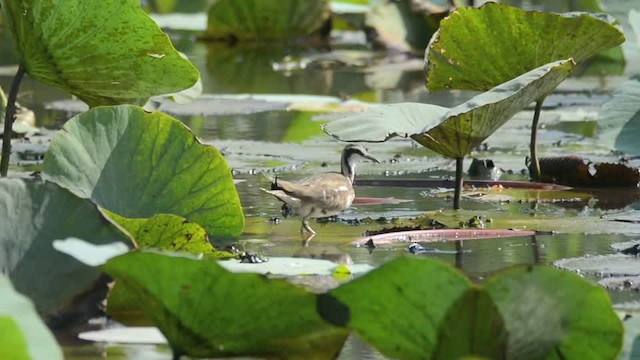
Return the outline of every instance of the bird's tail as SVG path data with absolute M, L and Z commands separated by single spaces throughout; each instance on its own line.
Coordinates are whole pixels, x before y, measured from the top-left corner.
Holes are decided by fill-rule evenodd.
M 272 176 L 265 173 L 262 173 L 262 174 L 271 184 L 270 188 L 272 189 L 270 190 L 278 190 L 282 189 L 278 186 L 278 180 L 277 176 L 275 177 Z

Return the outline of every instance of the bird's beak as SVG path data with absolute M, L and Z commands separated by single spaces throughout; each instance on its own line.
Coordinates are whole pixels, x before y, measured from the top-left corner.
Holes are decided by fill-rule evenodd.
M 371 155 L 367 153 L 363 155 L 365 156 L 364 157 L 368 159 L 373 161 L 374 162 L 380 164 L 378 163 L 382 163 L 380 161 Z

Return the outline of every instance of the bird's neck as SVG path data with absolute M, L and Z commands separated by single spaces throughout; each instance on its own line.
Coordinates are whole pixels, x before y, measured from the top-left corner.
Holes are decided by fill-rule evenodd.
M 341 174 L 348 178 L 352 185 L 355 177 L 355 163 L 350 155 L 351 154 L 344 154 L 342 155 L 341 164 Z

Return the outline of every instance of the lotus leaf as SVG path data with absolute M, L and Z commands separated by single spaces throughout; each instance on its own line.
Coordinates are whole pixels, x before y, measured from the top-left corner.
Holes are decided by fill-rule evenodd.
M 190 222 L 179 216 L 166 214 L 161 214 L 155 215 L 150 218 L 140 219 L 131 219 L 125 218 L 105 210 L 109 217 L 125 228 L 130 233 L 138 247 L 142 249 L 147 248 L 153 248 L 174 251 L 182 251 L 214 258 L 230 258 L 235 255 L 224 251 L 216 251 L 208 240 L 207 235 L 204 229 L 196 223 Z
M 425 67 L 427 88 L 431 91 L 454 89 L 487 90 L 544 64 L 562 59 L 573 58 L 576 63 L 580 63 L 599 52 L 620 44 L 624 41 L 624 36 L 615 19 L 607 14 L 575 13 L 556 14 L 533 11 L 525 11 L 514 7 L 493 3 L 488 3 L 478 8 L 459 8 L 446 19 L 442 21 L 439 29 L 433 37 L 425 53 Z
M 102 207 L 123 217 L 136 219 L 152 217 L 157 214 L 171 214 L 183 217 L 202 226 L 215 241 L 238 236 L 242 230 L 244 221 L 237 192 L 228 166 L 220 153 L 214 147 L 202 145 L 183 124 L 167 115 L 157 112 L 148 113 L 136 106 L 122 105 L 113 107 L 98 107 L 72 118 L 54 138 L 44 161 L 43 178 L 58 183 L 80 197 L 90 199 Z
M 63 253 L 56 251 L 52 245 L 55 240 L 72 237 L 82 239 L 96 245 L 109 244 L 115 242 L 130 243 L 129 239 L 103 216 L 94 204 L 87 200 L 81 199 L 53 183 L 15 179 L 1 179 L 0 184 L 0 233 L 0 272 L 7 274 L 18 291 L 30 298 L 46 321 L 51 323 L 54 316 L 79 295 L 85 292 L 99 280 L 100 272 Z
M 508 269 L 491 276 L 483 286 L 472 285 L 463 275 L 448 265 L 427 259 L 398 258 L 345 285 L 319 296 L 319 311 L 329 322 L 353 329 L 358 336 L 389 357 L 407 359 L 451 359 L 474 358 L 509 359 L 615 359 L 622 345 L 623 329 L 605 290 L 569 272 L 542 266 L 521 266 Z
M 95 2 L 80 0 L 35 0 L 31 1 L 13 0 L 0 0 L 1 5 L 7 16 L 9 29 L 13 37 L 22 62 L 30 76 L 49 85 L 61 88 L 75 95 L 92 106 L 125 103 L 144 103 L 150 96 L 177 92 L 192 86 L 199 78 L 198 72 L 190 62 L 182 58 L 172 45 L 168 37 L 141 8 L 138 0 L 106 0 Z
M 17 360 L 40 359 L 63 360 L 63 354 L 53 335 L 38 316 L 33 305 L 30 300 L 15 291 L 8 278 L 0 274 L 0 321 L 0 358 Z
M 231 0 L 217 0 L 210 8 L 208 14 L 208 27 L 203 37 L 215 39 L 226 39 L 231 38 L 243 41 L 251 40 L 260 41 L 270 41 L 311 36 L 319 32 L 330 16 L 329 2 L 325 0 L 245 0 L 241 1 Z
M 104 270 L 129 289 L 144 305 L 144 313 L 165 335 L 176 355 L 186 354 L 193 357 L 212 357 L 246 355 L 287 358 L 301 358 L 312 353 L 316 358 L 333 358 L 341 348 L 347 333 L 343 330 L 325 323 L 316 311 L 316 296 L 283 280 L 267 280 L 264 276 L 255 274 L 234 274 L 225 270 L 215 262 L 153 253 L 135 252 L 112 259 L 104 266 Z
M 516 113 L 542 95 L 551 91 L 568 76 L 575 64 L 571 59 L 546 64 L 477 96 L 466 102 L 451 109 L 429 104 L 405 103 L 378 106 L 363 112 L 330 122 L 323 127 L 325 132 L 342 141 L 382 142 L 396 136 L 412 138 L 421 144 L 445 156 L 456 158 L 462 158 L 468 154 Z

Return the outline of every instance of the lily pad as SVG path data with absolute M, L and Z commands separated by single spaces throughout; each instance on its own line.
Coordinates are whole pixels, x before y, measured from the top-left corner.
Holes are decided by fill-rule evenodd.
M 330 16 L 329 2 L 324 0 L 245 0 L 241 1 L 229 0 L 219 0 L 212 5 L 208 13 L 208 25 L 203 37 L 211 39 L 234 39 L 242 41 L 252 40 L 257 41 L 269 41 L 312 36 L 318 33 Z
M 368 236 L 355 241 L 353 244 L 360 246 L 364 246 L 367 242 L 371 241 L 375 244 L 385 244 L 401 242 L 430 242 L 453 241 L 465 240 L 490 239 L 511 237 L 532 236 L 536 235 L 536 231 L 526 230 L 507 230 L 471 229 L 437 229 L 433 230 L 423 230 L 392 232 Z
M 194 357 L 215 357 L 245 355 L 298 357 L 308 353 L 320 357 L 333 357 L 339 350 L 348 334 L 343 330 L 326 324 L 316 312 L 316 296 L 283 280 L 265 281 L 263 276 L 255 274 L 232 274 L 213 262 L 151 253 L 130 253 L 111 260 L 105 265 L 104 270 L 129 288 L 144 305 L 145 313 L 167 338 L 176 355 L 185 354 Z
M 432 38 L 425 55 L 426 87 L 431 91 L 454 89 L 487 90 L 544 64 L 562 59 L 572 58 L 576 63 L 580 63 L 599 52 L 620 44 L 624 41 L 624 35 L 614 18 L 606 14 L 574 13 L 557 14 L 532 11 L 528 12 L 514 7 L 489 2 L 478 8 L 464 7 L 456 10 L 446 19 L 442 21 L 440 28 Z
M 640 258 L 621 254 L 613 254 L 609 255 L 602 255 L 588 256 L 576 258 L 563 259 L 555 261 L 553 265 L 559 268 L 575 272 L 605 277 L 610 276 L 640 276 Z
M 127 344 L 167 344 L 167 340 L 157 328 L 153 327 L 125 327 L 123 328 L 115 328 L 93 331 L 88 331 L 77 334 L 79 339 L 89 341 L 110 343 Z
M 202 226 L 213 239 L 218 240 L 238 236 L 242 230 L 244 219 L 230 170 L 222 156 L 214 147 L 202 145 L 184 125 L 167 115 L 157 112 L 148 113 L 139 107 L 124 105 L 113 107 L 99 107 L 72 118 L 54 138 L 44 161 L 42 178 L 58 183 L 80 197 L 90 199 L 107 210 L 127 218 L 148 218 L 158 214 L 172 214 L 183 217 Z
M 63 360 L 63 355 L 61 349 L 57 344 L 53 335 L 38 316 L 31 301 L 14 290 L 8 278 L 1 274 L 0 276 L 0 319 L 0 358 L 5 359 L 25 360 L 30 359 L 40 359 Z
M 325 132 L 342 141 L 382 142 L 394 137 L 410 137 L 424 146 L 448 157 L 461 158 L 467 155 L 516 113 L 544 94 L 551 92 L 559 83 L 567 77 L 575 65 L 571 59 L 547 64 L 518 77 L 451 109 L 429 104 L 407 103 L 384 105 L 325 124 L 323 128 Z
M 49 85 L 61 88 L 75 95 L 92 106 L 125 103 L 144 103 L 150 96 L 177 92 L 192 86 L 199 78 L 198 72 L 190 62 L 182 58 L 156 23 L 147 16 L 141 8 L 138 0 L 108 0 L 92 3 L 81 0 L 61 1 L 34 0 L 30 2 L 2 0 L 0 2 L 8 20 L 8 27 L 15 41 L 21 60 L 30 76 Z
M 220 266 L 229 271 L 236 273 L 249 273 L 268 274 L 284 276 L 309 275 L 332 275 L 333 271 L 340 266 L 332 261 L 320 259 L 297 258 L 283 257 L 271 257 L 267 262 L 251 264 L 247 263 L 243 263 L 239 260 L 227 260 L 219 262 Z M 364 264 L 356 264 L 347 266 L 351 273 L 360 275 L 373 269 L 372 265 Z
M 17 291 L 29 297 L 45 320 L 50 323 L 77 297 L 95 285 L 99 284 L 100 272 L 68 255 L 55 250 L 52 245 L 54 241 L 70 238 L 83 239 L 95 245 L 103 245 L 117 242 L 130 243 L 129 239 L 105 218 L 91 201 L 78 198 L 68 191 L 52 183 L 28 181 L 16 179 L 1 179 L 0 184 L 0 226 L 3 230 L 0 234 L 0 270 L 9 276 Z

